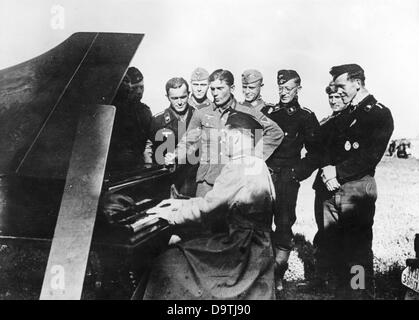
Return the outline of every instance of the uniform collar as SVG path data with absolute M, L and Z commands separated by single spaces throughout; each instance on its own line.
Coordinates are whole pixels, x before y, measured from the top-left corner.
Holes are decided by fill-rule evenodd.
M 296 96 L 292 101 L 286 104 L 284 103 L 279 102 L 278 104 L 268 110 L 268 114 L 269 113 L 275 112 L 280 110 L 284 110 L 288 113 L 287 114 L 291 116 L 292 115 L 298 111 L 301 108 L 297 98 Z
M 257 109 L 259 112 L 266 104 L 260 95 L 256 100 L 255 99 L 256 104 L 255 106 L 250 103 L 246 101 L 243 101 L 242 104 L 249 107 Z
M 233 95 L 232 94 L 229 100 L 224 106 L 223 110 L 218 106 L 214 103 L 213 110 L 215 111 L 217 109 L 222 113 L 230 109 L 235 109 L 236 104 L 237 102 Z
M 350 107 L 351 110 L 354 110 L 358 108 L 362 108 L 367 106 L 368 105 L 375 105 L 377 101 L 372 94 L 368 94 L 365 98 L 361 100 L 358 104 L 354 105 L 351 103 L 349 107 Z
M 281 103 L 281 101 L 280 100 L 278 104 L 281 109 L 284 108 L 293 108 L 293 107 L 298 109 L 299 107 L 300 109 L 300 105 L 298 101 L 298 97 L 295 97 L 291 102 L 287 103 Z
M 183 119 L 187 119 L 192 107 L 191 107 L 188 102 L 186 109 L 187 110 L 183 116 L 183 117 L 174 111 L 172 107 L 169 106 L 165 111 L 165 115 L 166 114 L 168 113 L 170 117 L 170 121 L 167 122 L 171 122 L 175 120 L 175 119 L 180 120 L 183 118 Z
M 209 106 L 211 103 L 207 96 L 202 103 L 197 102 L 194 96 L 193 97 L 192 93 L 188 100 L 188 104 L 193 107 L 196 108 L 196 107 L 201 105 L 205 105 Z

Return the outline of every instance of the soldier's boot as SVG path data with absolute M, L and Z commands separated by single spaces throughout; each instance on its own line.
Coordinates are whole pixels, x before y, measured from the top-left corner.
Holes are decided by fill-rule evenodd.
M 285 250 L 277 249 L 275 250 L 276 254 L 275 261 L 276 259 L 275 270 L 275 282 L 276 290 L 281 292 L 284 288 L 283 281 L 286 270 L 287 272 L 288 266 L 288 261 L 290 254 L 290 250 Z

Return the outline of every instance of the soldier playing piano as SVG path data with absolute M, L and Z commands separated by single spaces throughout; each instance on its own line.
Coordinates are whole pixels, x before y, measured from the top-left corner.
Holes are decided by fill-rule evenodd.
M 274 280 L 274 253 L 271 241 L 271 230 L 275 192 L 268 168 L 262 158 L 262 154 L 255 154 L 254 145 L 263 130 L 261 125 L 252 115 L 232 110 L 225 124 L 226 128 L 223 138 L 225 142 L 225 152 L 229 160 L 215 180 L 214 187 L 205 196 L 184 200 L 172 199 L 166 200 L 148 211 L 167 220 L 172 224 L 182 224 L 188 221 L 204 221 L 213 214 L 223 214 L 228 222 L 228 232 L 207 236 L 203 236 L 178 244 L 161 255 L 152 266 L 150 278 L 145 293 L 144 299 L 275 299 Z

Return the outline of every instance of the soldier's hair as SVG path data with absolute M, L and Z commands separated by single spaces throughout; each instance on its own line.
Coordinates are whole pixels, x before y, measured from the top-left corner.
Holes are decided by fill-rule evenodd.
M 180 77 L 175 77 L 170 79 L 169 79 L 166 84 L 166 93 L 168 96 L 169 91 L 171 88 L 176 89 L 182 87 L 182 85 L 186 85 L 187 92 L 189 93 L 189 87 L 188 83 L 184 78 Z
M 234 83 L 234 77 L 232 73 L 230 71 L 222 69 L 218 69 L 211 73 L 211 74 L 209 77 L 209 82 L 212 82 L 216 80 L 225 81 L 228 86 L 232 86 Z
M 351 80 L 359 79 L 364 87 L 365 83 L 365 76 L 364 71 L 359 65 L 355 64 L 344 64 L 346 65 L 341 65 L 332 67 L 329 73 L 332 75 L 333 79 L 334 80 L 341 75 L 345 73 L 347 73 L 347 80 Z

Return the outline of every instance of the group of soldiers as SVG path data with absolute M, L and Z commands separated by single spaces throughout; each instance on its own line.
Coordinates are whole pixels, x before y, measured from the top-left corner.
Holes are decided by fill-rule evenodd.
M 225 164 L 223 160 L 224 141 L 220 134 L 213 134 L 225 130 L 229 117 L 234 113 L 246 113 L 260 125 L 262 150 L 260 154 L 269 169 L 274 188 L 274 198 L 272 243 L 274 251 L 276 289 L 280 291 L 284 289 L 282 281 L 287 270 L 289 257 L 294 245 L 293 226 L 296 220 L 296 206 L 300 183 L 317 170 L 313 188 L 315 192 L 315 218 L 318 230 L 314 240 L 316 269 L 315 288 L 333 286 L 337 293 L 346 296 L 359 295 L 374 298 L 372 230 L 377 192 L 374 176 L 375 169 L 385 152 L 393 130 L 393 120 L 390 110 L 374 98 L 366 89 L 364 71 L 358 64 L 346 64 L 332 67 L 330 71 L 331 79 L 325 90 L 332 111 L 331 115 L 319 122 L 313 111 L 300 105 L 298 98 L 302 88 L 300 75 L 294 70 L 278 70 L 277 75 L 279 102 L 275 104 L 266 103 L 262 98 L 263 76 L 258 70 L 245 70 L 241 76 L 244 101 L 238 103 L 233 94 L 235 84 L 233 75 L 229 70 L 219 69 L 210 74 L 204 68 L 197 68 L 191 75 L 190 83 L 181 77 L 171 78 L 166 84 L 166 93 L 170 106 L 159 114 L 152 116 L 150 109 L 141 101 L 144 88 L 143 77 L 138 69 L 130 67 L 124 78 L 114 102 L 117 109 L 108 162 L 108 170 L 125 170 L 130 167 L 135 168 L 147 162 L 169 165 L 177 163 L 176 185 L 182 194 L 188 197 L 204 197 L 211 191 Z M 351 286 L 352 266 L 361 266 L 365 271 L 365 285 L 355 290 Z M 215 221 L 201 229 L 201 232 L 217 233 L 223 230 L 223 221 Z M 213 102 L 206 96 L 210 89 Z

